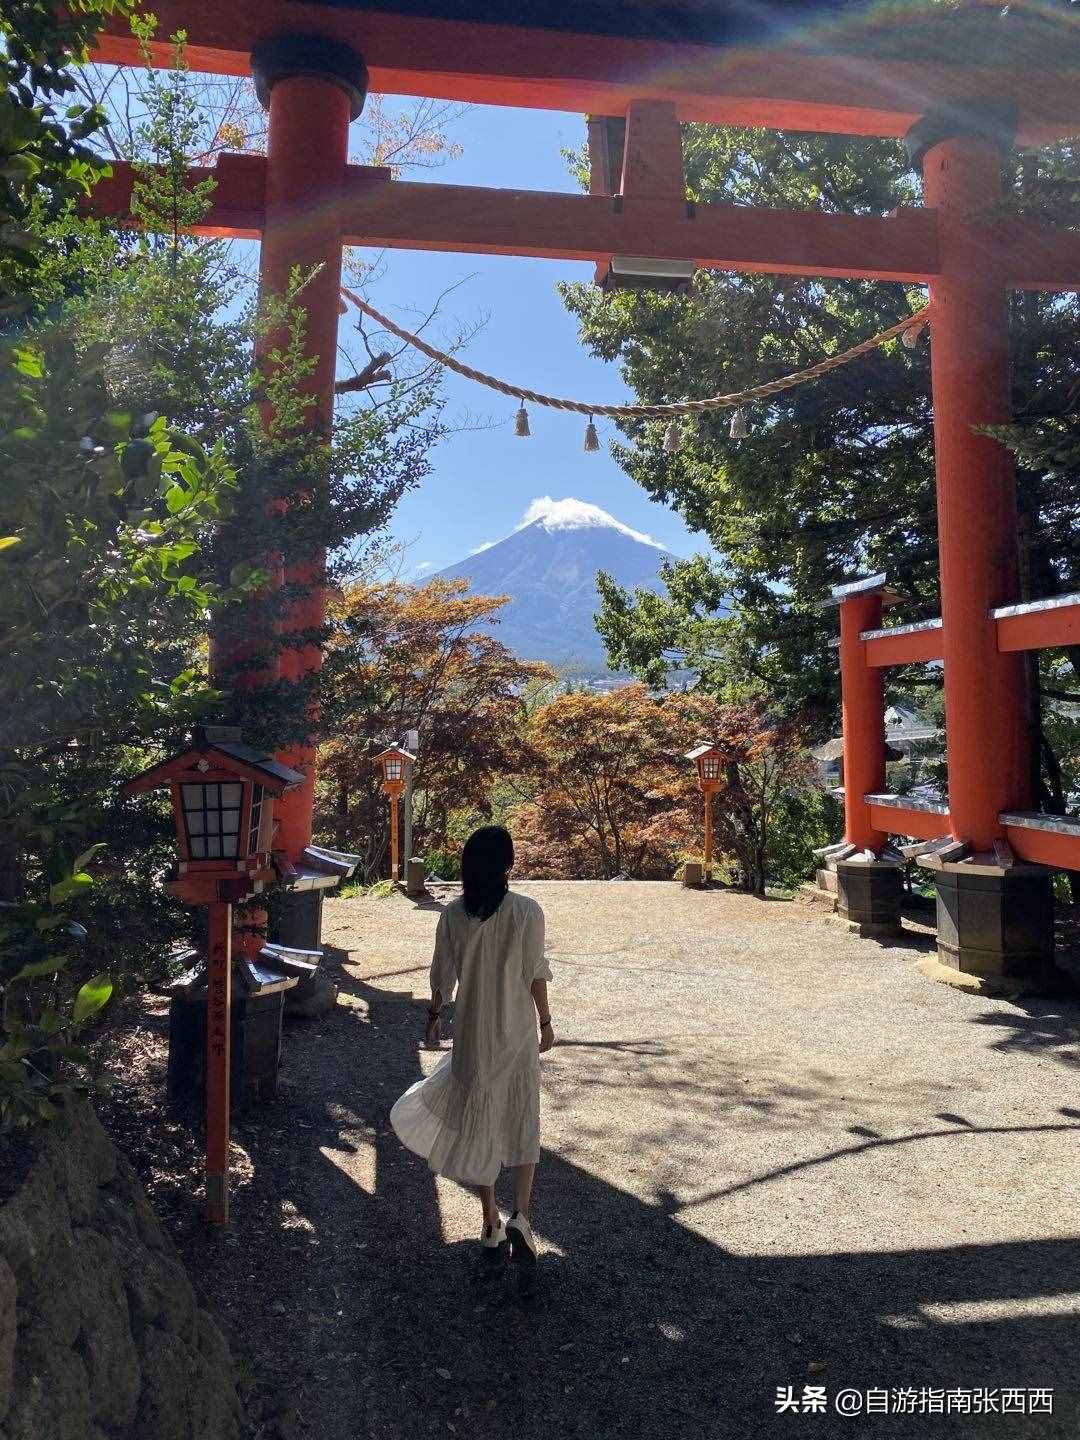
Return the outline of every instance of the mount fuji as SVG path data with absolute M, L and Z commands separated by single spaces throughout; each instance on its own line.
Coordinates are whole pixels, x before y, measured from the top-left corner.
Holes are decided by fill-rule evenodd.
M 496 636 L 520 656 L 599 675 L 607 670 L 604 645 L 593 624 L 599 605 L 595 574 L 602 569 L 626 589 L 645 588 L 660 592 L 659 566 L 675 557 L 647 535 L 629 527 L 595 505 L 572 498 L 555 500 L 547 496 L 533 500 L 514 533 L 497 542 L 486 544 L 464 560 L 437 573 L 440 579 L 468 578 L 473 594 L 510 595 L 510 603 L 500 612 Z

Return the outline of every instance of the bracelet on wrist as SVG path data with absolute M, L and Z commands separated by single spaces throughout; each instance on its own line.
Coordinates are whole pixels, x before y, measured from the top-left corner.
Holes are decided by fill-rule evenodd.
M 540 1029 L 551 1027 L 552 1023 L 551 1017 L 547 1017 L 549 1018 L 540 1020 Z

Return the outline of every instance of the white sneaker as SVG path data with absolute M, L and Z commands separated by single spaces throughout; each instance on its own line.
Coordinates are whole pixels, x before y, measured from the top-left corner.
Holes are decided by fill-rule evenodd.
M 515 1210 L 505 1224 L 505 1228 L 511 1249 L 511 1257 L 515 1263 L 532 1266 L 536 1264 L 538 1253 L 538 1247 L 527 1217 Z
M 484 1225 L 480 1238 L 480 1249 L 481 1263 L 485 1266 L 495 1266 L 495 1264 L 504 1264 L 507 1259 L 507 1229 L 500 1218 L 497 1225 Z
M 496 1252 L 507 1242 L 506 1226 L 500 1217 L 497 1225 L 485 1225 L 482 1232 L 481 1245 L 485 1251 Z M 495 1258 L 493 1253 L 484 1257 L 488 1259 Z

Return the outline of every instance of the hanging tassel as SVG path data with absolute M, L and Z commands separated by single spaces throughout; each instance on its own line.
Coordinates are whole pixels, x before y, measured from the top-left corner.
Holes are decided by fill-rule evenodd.
M 590 415 L 586 426 L 583 449 L 587 452 L 597 452 L 600 448 L 599 439 L 592 415 Z
M 681 448 L 682 436 L 677 421 L 673 417 L 665 431 L 663 442 L 663 451 L 667 454 L 674 454 Z
M 730 438 L 734 440 L 746 439 L 749 433 L 745 409 L 741 407 L 734 411 L 732 418 L 729 433 Z
M 515 418 L 515 435 L 518 437 L 529 437 L 531 434 L 528 415 L 523 402 L 521 402 Z

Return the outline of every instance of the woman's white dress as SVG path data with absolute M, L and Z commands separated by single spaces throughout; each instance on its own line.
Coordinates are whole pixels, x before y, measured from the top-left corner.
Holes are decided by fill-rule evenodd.
M 492 1184 L 503 1167 L 539 1160 L 539 1077 L 537 1020 L 530 988 L 535 979 L 550 980 L 551 972 L 544 955 L 544 915 L 539 903 L 509 891 L 496 911 L 484 922 L 468 916 L 461 898 L 451 903 L 440 916 L 430 977 L 432 989 L 449 1001 L 457 987 L 452 1050 L 428 1076 L 412 1085 L 392 1107 L 390 1120 L 402 1144 L 426 1159 L 434 1172 L 470 1184 Z

